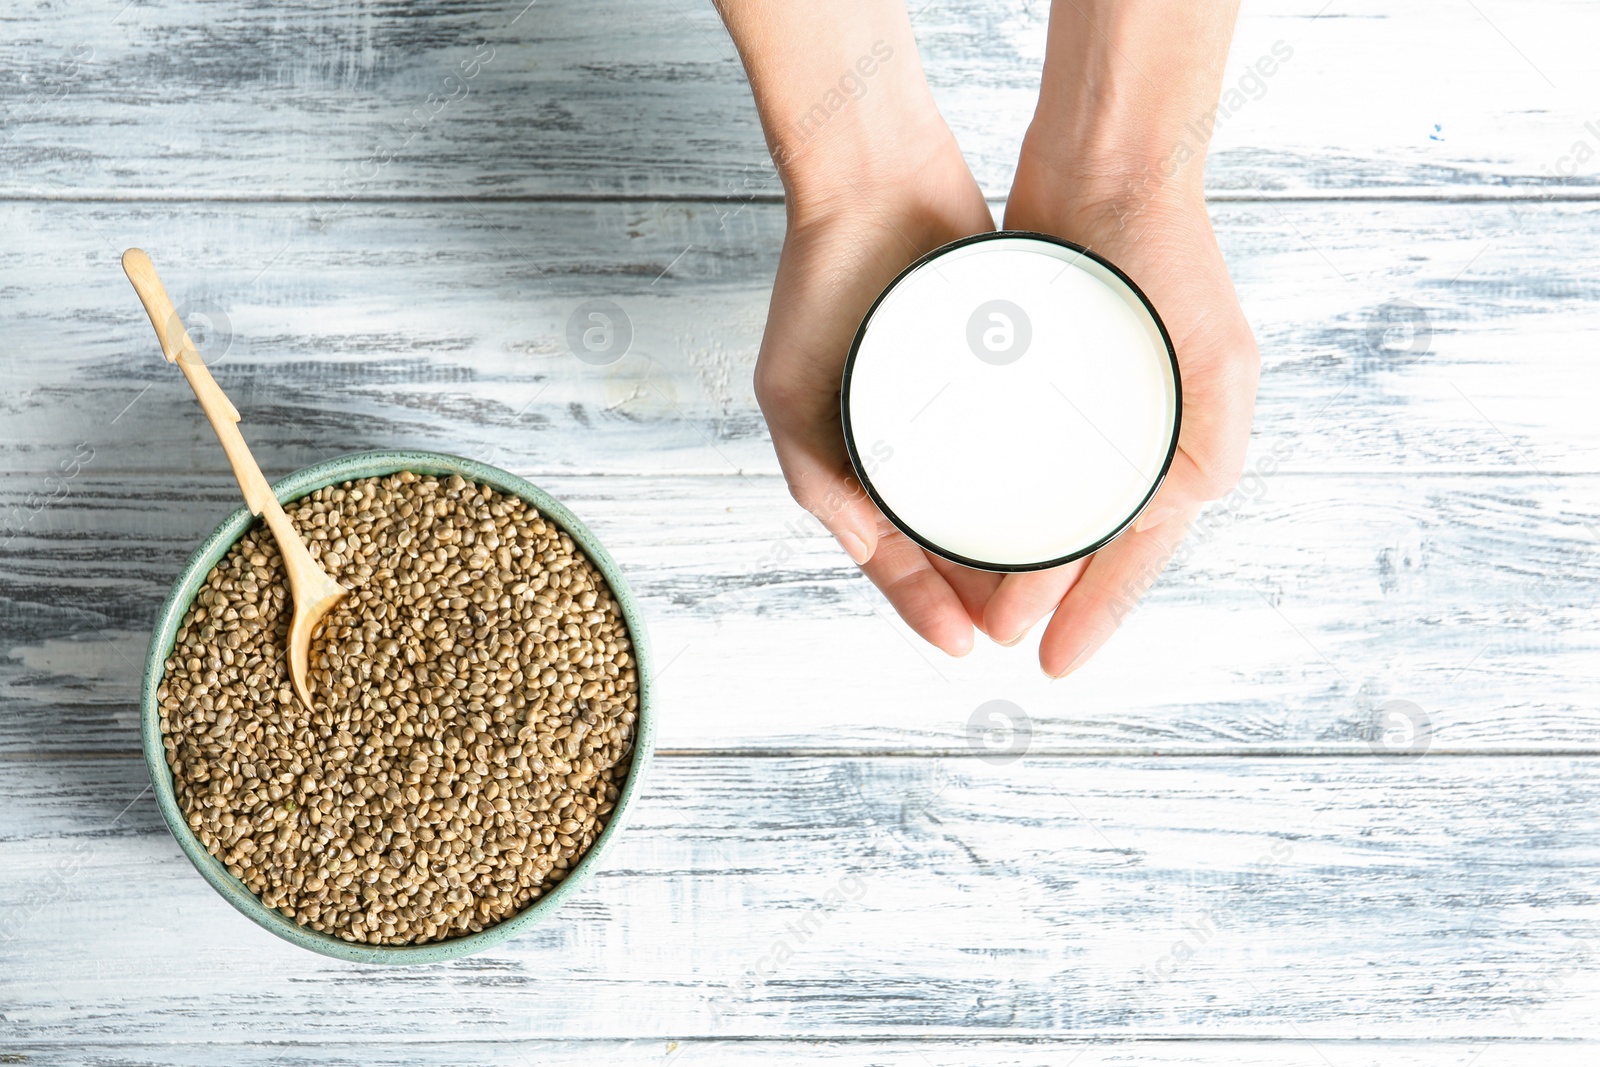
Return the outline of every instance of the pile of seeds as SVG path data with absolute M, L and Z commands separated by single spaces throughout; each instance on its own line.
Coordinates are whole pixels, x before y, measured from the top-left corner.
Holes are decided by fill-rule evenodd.
M 285 509 L 322 567 L 350 590 L 312 644 L 312 711 L 293 694 L 284 651 L 292 604 L 276 543 L 259 521 L 211 572 L 180 628 L 158 696 L 167 757 L 184 817 L 206 848 L 265 903 L 304 925 L 351 941 L 392 945 L 436 941 L 484 929 L 516 913 L 564 877 L 599 835 L 627 776 L 638 707 L 636 672 L 623 617 L 602 576 L 565 533 L 521 499 L 451 476 L 447 481 L 404 472 L 322 489 Z

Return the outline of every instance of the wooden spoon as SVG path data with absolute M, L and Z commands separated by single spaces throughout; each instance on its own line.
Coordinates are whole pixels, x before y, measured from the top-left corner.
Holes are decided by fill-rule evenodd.
M 121 262 L 149 317 L 168 362 L 176 361 L 191 386 L 222 445 L 252 513 L 264 518 L 276 539 L 287 569 L 294 610 L 288 638 L 288 658 L 294 689 L 309 711 L 312 707 L 307 681 L 310 641 L 315 628 L 347 592 L 314 562 L 248 449 L 237 425 L 240 415 L 215 382 L 176 311 L 148 255 L 138 248 L 126 250 Z

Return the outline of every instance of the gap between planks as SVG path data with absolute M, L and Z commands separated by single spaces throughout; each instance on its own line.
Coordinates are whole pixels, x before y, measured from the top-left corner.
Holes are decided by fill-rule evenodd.
M 783 204 L 783 194 L 747 194 L 672 193 L 644 194 L 571 192 L 512 194 L 480 193 L 469 195 L 406 194 L 341 196 L 258 193 L 231 195 L 225 193 L 189 194 L 142 192 L 134 195 L 68 190 L 64 192 L 10 193 L 0 197 L 0 203 L 97 203 L 120 204 L 159 203 L 236 203 L 240 205 L 282 203 L 372 205 L 401 204 L 449 204 L 463 201 L 494 204 L 598 203 Z M 1206 202 L 1237 204 L 1268 203 L 1334 204 L 1348 202 L 1371 203 L 1484 204 L 1533 202 L 1600 203 L 1600 189 L 1523 186 L 1482 192 L 1466 190 L 1435 191 L 1424 188 L 1343 191 L 1320 194 L 1222 190 L 1207 193 Z M 985 195 L 989 205 L 1004 205 L 1008 198 L 1003 195 Z
M 1543 481 L 1593 479 L 1600 471 L 1572 469 L 1562 470 L 1533 470 L 1525 467 L 1489 468 L 1402 465 L 1382 468 L 1298 469 L 1282 466 L 1274 476 L 1314 479 L 1340 479 L 1386 477 L 1484 478 Z M 742 468 L 676 468 L 661 470 L 576 469 L 561 467 L 532 469 L 521 467 L 518 476 L 531 480 L 542 478 L 658 481 L 676 479 L 705 479 L 776 482 L 784 478 L 780 471 Z M 165 482 L 175 477 L 198 479 L 213 477 L 231 483 L 234 476 L 226 469 L 159 472 L 146 468 L 111 468 L 95 466 L 95 476 L 113 479 Z M 53 467 L 0 469 L 0 482 L 9 479 L 32 479 L 42 473 L 53 474 Z M 353 454 L 364 449 L 351 449 L 347 454 Z
M 1019 760 L 1077 760 L 1146 762 L 1156 760 L 1239 759 L 1322 760 L 1346 758 L 1358 760 L 1393 760 L 1390 755 L 1373 751 L 1365 744 L 1346 746 L 1281 746 L 1209 748 L 1166 746 L 1160 748 L 1114 747 L 1071 748 L 1059 746 L 1030 748 Z M 936 748 L 800 747 L 760 748 L 653 748 L 651 758 L 707 761 L 821 759 L 846 760 L 981 760 L 968 746 Z M 1447 759 L 1522 758 L 1577 758 L 1600 757 L 1600 746 L 1529 746 L 1494 748 L 1430 748 L 1427 752 L 1406 758 L 1406 763 Z M 145 757 L 141 749 L 87 749 L 0 752 L 0 764 L 86 760 L 141 760 Z
M 814 1037 L 791 1037 L 746 1035 L 672 1036 L 641 1038 L 568 1038 L 472 1037 L 469 1041 L 444 1043 L 430 1038 L 407 1039 L 403 1036 L 345 1036 L 335 1041 L 293 1040 L 242 1041 L 188 1040 L 157 1042 L 119 1039 L 31 1039 L 14 1050 L 115 1047 L 120 1049 L 190 1047 L 286 1050 L 397 1046 L 404 1048 L 483 1046 L 524 1046 L 536 1043 L 567 1048 L 631 1046 L 690 1041 L 707 1045 L 828 1047 L 838 1046 L 998 1045 L 1100 1047 L 1131 1046 L 1142 1044 L 1183 1045 L 1333 1046 L 1357 1049 L 1387 1047 L 1424 1049 L 1457 1046 L 1473 1051 L 1484 1045 L 1594 1046 L 1600 1056 L 1600 1042 L 1585 1037 L 1553 1036 L 1532 1038 L 1515 1035 L 1490 1035 L 1459 1039 L 1395 1038 L 1264 1036 L 1215 1034 L 1176 1036 L 1129 1034 L 1082 1036 L 1017 1032 L 932 1031 L 893 1037 L 843 1034 Z

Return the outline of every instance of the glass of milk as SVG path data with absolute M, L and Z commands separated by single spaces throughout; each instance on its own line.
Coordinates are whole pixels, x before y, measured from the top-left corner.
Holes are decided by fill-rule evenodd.
M 869 310 L 853 342 L 842 382 L 842 417 L 849 455 L 861 482 L 887 518 L 922 547 L 965 566 L 1003 573 L 1057 567 L 1098 550 L 1131 525 L 1156 492 L 1174 456 L 1180 427 L 1181 385 L 1173 345 L 1155 309 L 1130 278 L 1087 248 L 1043 234 L 1002 230 L 956 241 L 920 258 L 894 280 Z

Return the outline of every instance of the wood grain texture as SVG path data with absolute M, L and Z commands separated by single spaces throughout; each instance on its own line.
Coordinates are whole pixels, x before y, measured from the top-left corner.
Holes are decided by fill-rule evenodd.
M 962 1039 L 898 1040 L 666 1039 L 554 1041 L 535 1037 L 494 1041 L 478 1038 L 445 1042 L 335 1041 L 316 1042 L 149 1044 L 119 1041 L 98 1045 L 67 1042 L 8 1046 L 9 1062 L 70 1067 L 208 1067 L 222 1062 L 239 1067 L 428 1067 L 469 1063 L 486 1067 L 562 1067 L 600 1063 L 646 1067 L 692 1067 L 806 1062 L 839 1067 L 952 1067 L 980 1062 L 995 1067 L 1123 1067 L 1129 1063 L 1161 1067 L 1385 1067 L 1508 1067 L 1533 1063 L 1543 1067 L 1590 1067 L 1600 1050 L 1594 1042 L 1576 1041 L 1412 1042 L 1373 1040 L 1301 1040 L 1291 1036 L 1267 1041 L 1142 1041 Z
M 741 67 L 711 5 L 683 0 L 462 4 L 418 10 L 413 5 L 297 2 L 271 5 L 160 0 L 114 6 L 13 5 L 0 19 L 0 67 L 23 75 L 0 87 L 6 118 L 0 195 L 194 198 L 613 195 L 777 196 Z M 1431 195 L 1596 192 L 1600 168 L 1572 148 L 1585 140 L 1598 149 L 1600 73 L 1589 50 L 1600 33 L 1600 11 L 1582 0 L 1380 3 L 1375 0 L 1277 0 L 1246 5 L 1235 39 L 1208 178 L 1218 195 L 1343 195 L 1401 191 Z M 1035 102 L 1048 4 L 953 0 L 918 6 L 914 23 L 935 94 L 987 192 L 1003 197 Z
M 352 206 L 319 227 L 309 205 L 0 203 L 0 227 L 27 237 L 0 268 L 7 306 L 0 470 L 48 474 L 82 442 L 96 449 L 100 470 L 220 472 L 224 461 L 177 373 L 164 362 L 115 262 L 122 248 L 163 236 L 151 250 L 219 382 L 243 413 L 249 442 L 266 471 L 281 475 L 330 454 L 370 447 L 434 447 L 533 472 L 776 473 L 777 465 L 750 384 L 783 228 L 781 207 L 637 203 L 509 205 L 463 202 Z M 1256 435 L 1281 450 L 1281 466 L 1298 471 L 1600 473 L 1600 430 L 1588 402 L 1600 389 L 1600 205 L 1318 204 L 1218 204 L 1215 219 L 1265 356 Z M 569 349 L 568 324 L 583 301 L 611 299 L 632 325 L 629 354 L 607 367 L 580 362 Z M 1402 347 L 1403 331 L 1386 332 L 1382 309 L 1398 300 L 1416 305 L 1424 326 L 1413 349 Z
M 1593 417 L 1600 321 L 1600 6 L 1580 0 L 1266 0 L 1244 6 L 1207 177 L 1215 223 L 1266 360 L 1252 456 L 1240 493 L 1216 506 L 1116 641 L 1072 680 L 1047 684 L 1034 667 L 1034 640 L 949 662 L 917 642 L 785 491 L 749 387 L 784 219 L 741 69 L 710 5 L 671 0 L 436 5 L 115 0 L 110 6 L 27 3 L 0 11 L 0 511 L 0 1063 L 97 1064 L 744 1063 L 775 1058 L 845 1064 L 1589 1065 L 1600 1050 L 1599 802 L 1600 429 Z M 128 245 L 149 246 L 269 476 L 369 446 L 437 448 L 509 467 L 565 500 L 605 539 L 643 599 L 660 661 L 661 749 L 635 821 L 590 890 L 528 936 L 470 960 L 405 971 L 336 964 L 281 943 L 230 910 L 189 867 L 162 825 L 137 756 L 137 667 L 156 608 L 193 545 L 239 502 L 218 447 L 176 372 L 162 361 L 116 264 Z M 913 12 L 936 97 L 991 200 L 1003 201 L 1036 91 L 1048 4 L 941 0 Z M 580 303 L 616 302 L 633 332 L 627 357 L 606 367 L 575 359 L 566 330 Z M 994 700 L 1012 701 L 1015 731 L 979 732 Z M 1415 702 L 1422 728 L 1396 737 L 1393 700 Z M 1423 342 L 1391 329 L 1416 313 Z
M 228 908 L 186 864 L 165 830 L 134 758 L 11 762 L 0 784 L 8 817 L 0 835 L 0 998 L 9 1042 L 445 1041 L 457 1038 L 1048 1037 L 1267 1039 L 1600 1037 L 1592 1003 L 1600 991 L 1600 903 L 1593 890 L 1600 849 L 1591 831 L 1600 788 L 1600 762 L 1573 758 L 1449 758 L 1394 764 L 1336 759 L 1074 760 L 1032 757 L 1000 768 L 973 760 L 664 758 L 654 764 L 631 827 L 587 891 L 530 934 L 466 960 L 401 970 L 326 961 L 277 940 Z
M 1281 473 L 1254 481 L 1212 510 L 1112 645 L 1077 677 L 1054 684 L 1037 672 L 1034 639 L 1007 650 L 986 643 L 964 660 L 949 660 L 909 633 L 818 524 L 791 502 L 780 478 L 557 476 L 536 479 L 591 525 L 623 567 L 648 617 L 657 654 L 662 748 L 707 751 L 967 751 L 970 717 L 988 699 L 1013 700 L 1030 717 L 1034 752 L 1343 752 L 1368 757 L 1387 700 L 1410 700 L 1430 716 L 1430 751 L 1595 750 L 1600 720 L 1600 563 L 1592 530 L 1600 527 L 1600 477 L 1312 475 Z M 240 502 L 229 475 L 107 478 L 90 465 L 7 547 L 0 575 L 0 754 L 136 750 L 138 672 L 151 620 L 192 547 Z M 0 479 L 0 508 L 18 506 L 17 478 Z

